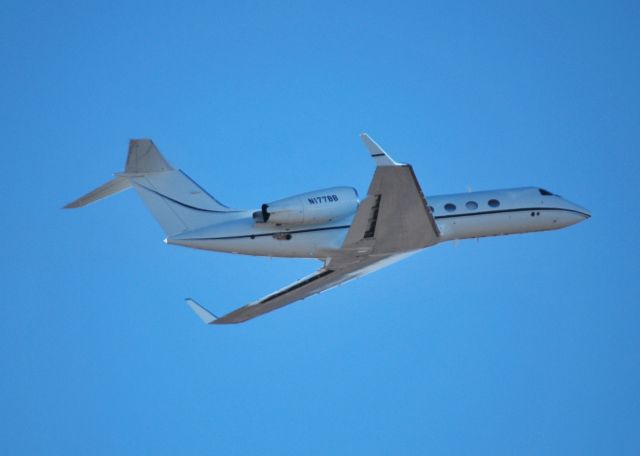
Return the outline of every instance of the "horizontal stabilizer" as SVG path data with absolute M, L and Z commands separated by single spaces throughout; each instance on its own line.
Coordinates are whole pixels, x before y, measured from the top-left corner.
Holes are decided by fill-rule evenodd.
M 127 189 L 131 186 L 130 180 L 124 177 L 118 176 L 92 191 L 70 203 L 63 207 L 67 209 L 72 208 L 79 208 Z
M 200 305 L 194 300 L 190 298 L 186 298 L 185 301 L 198 316 L 205 324 L 210 324 L 214 323 L 217 319 L 217 317 L 206 309 Z

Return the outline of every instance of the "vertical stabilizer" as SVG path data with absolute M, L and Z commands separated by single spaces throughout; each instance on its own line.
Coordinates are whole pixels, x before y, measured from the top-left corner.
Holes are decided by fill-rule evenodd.
M 174 169 L 159 152 L 152 140 L 148 139 L 130 140 L 128 155 L 125 167 L 125 173 L 146 173 L 170 171 Z
M 80 207 L 133 186 L 149 210 L 160 225 L 167 236 L 174 235 L 188 230 L 192 230 L 219 223 L 232 219 L 244 212 L 231 209 L 223 205 L 180 170 L 173 167 L 162 155 L 150 139 L 130 140 L 128 155 L 124 172 L 116 174 L 116 178 L 64 207 L 71 208 Z

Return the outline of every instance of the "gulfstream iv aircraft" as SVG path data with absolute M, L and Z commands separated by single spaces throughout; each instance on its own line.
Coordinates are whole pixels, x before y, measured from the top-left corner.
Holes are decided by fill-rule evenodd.
M 232 209 L 222 204 L 163 157 L 151 140 L 131 140 L 124 172 L 95 190 L 64 207 L 78 208 L 133 186 L 166 235 L 165 243 L 199 249 L 240 254 L 279 257 L 316 258 L 323 262 L 322 267 L 312 274 L 259 300 L 217 317 L 189 297 L 186 302 L 206 324 L 240 323 L 375 271 L 428 247 L 445 241 L 559 229 L 578 223 L 590 217 L 588 210 L 542 188 L 531 187 L 424 197 L 411 165 L 396 162 L 365 133 L 362 138 L 376 166 L 366 197 L 360 202 L 357 191 L 350 187 L 333 187 L 296 195 L 249 209 Z

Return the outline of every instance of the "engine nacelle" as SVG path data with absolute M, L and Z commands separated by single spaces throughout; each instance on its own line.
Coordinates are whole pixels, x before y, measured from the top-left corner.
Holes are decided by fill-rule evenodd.
M 303 225 L 327 223 L 354 213 L 358 206 L 358 198 L 357 191 L 350 187 L 334 187 L 297 195 L 273 202 L 263 204 L 260 211 L 254 212 L 253 217 L 256 223 L 265 223 L 277 225 Z

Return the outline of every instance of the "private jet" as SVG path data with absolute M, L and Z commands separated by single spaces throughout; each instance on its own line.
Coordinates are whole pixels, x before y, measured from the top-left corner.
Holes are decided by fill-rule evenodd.
M 411 165 L 398 163 L 364 132 L 361 137 L 376 166 L 366 197 L 360 202 L 356 189 L 349 187 L 332 187 L 295 195 L 250 209 L 236 209 L 225 206 L 162 156 L 150 139 L 131 140 L 124 171 L 103 185 L 65 206 L 65 208 L 78 208 L 133 187 L 165 233 L 167 244 L 219 252 L 272 257 L 315 258 L 324 263 L 317 271 L 263 298 L 218 317 L 189 297 L 185 301 L 206 324 L 241 323 L 380 269 L 428 247 L 447 241 L 560 229 L 580 222 L 592 216 L 589 211 L 543 188 L 528 187 L 433 196 L 425 198 Z

